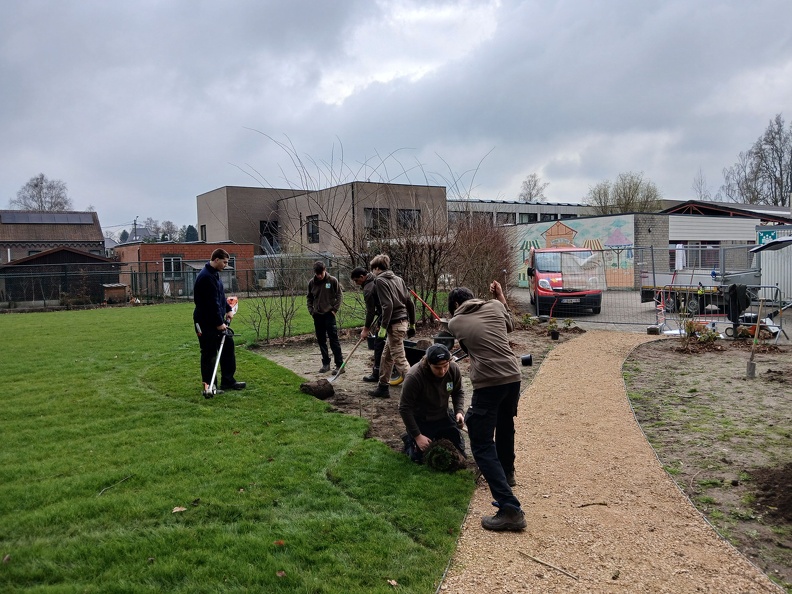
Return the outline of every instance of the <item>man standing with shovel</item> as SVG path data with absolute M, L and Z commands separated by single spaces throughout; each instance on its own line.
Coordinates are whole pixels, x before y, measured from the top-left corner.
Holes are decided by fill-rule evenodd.
M 454 288 L 448 295 L 448 307 L 452 317 L 447 327 L 470 357 L 470 379 L 473 386 L 472 401 L 464 420 L 468 428 L 471 450 L 478 467 L 488 483 L 498 511 L 495 515 L 482 517 L 481 524 L 484 529 L 517 531 L 525 529 L 527 524 L 520 503 L 510 488 L 517 483 L 514 478 L 514 450 L 515 432 L 514 421 L 520 396 L 521 371 L 515 355 L 510 347 L 507 334 L 515 329 L 501 285 L 495 280 L 490 285 L 490 291 L 494 298 L 487 301 L 476 298 L 467 287 Z
M 386 340 L 380 364 L 379 380 L 377 388 L 368 394 L 373 397 L 389 398 L 389 385 L 398 385 L 390 380 L 394 365 L 403 378 L 410 369 L 406 356 L 403 343 L 405 336 L 410 338 L 415 335 L 415 307 L 406 284 L 402 278 L 394 274 L 390 269 L 390 257 L 385 254 L 379 254 L 370 261 L 370 268 L 375 277 L 374 285 L 382 310 L 380 327 L 377 336 Z

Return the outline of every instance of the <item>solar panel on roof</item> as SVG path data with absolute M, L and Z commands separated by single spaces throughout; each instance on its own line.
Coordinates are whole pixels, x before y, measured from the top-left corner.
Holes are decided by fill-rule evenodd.
M 93 217 L 91 213 L 83 212 L 21 212 L 5 211 L 0 216 L 0 222 L 7 224 L 93 224 Z

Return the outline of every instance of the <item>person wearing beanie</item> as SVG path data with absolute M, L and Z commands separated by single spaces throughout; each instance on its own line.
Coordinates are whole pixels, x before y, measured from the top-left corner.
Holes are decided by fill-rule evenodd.
M 461 373 L 448 348 L 441 344 L 434 344 L 427 349 L 424 357 L 408 371 L 404 379 L 399 406 L 399 411 L 407 431 L 402 437 L 405 443 L 405 451 L 413 461 L 420 463 L 423 459 L 423 454 L 433 440 L 447 438 L 465 456 L 464 446 L 460 429 L 464 422 L 464 393 L 461 380 Z M 452 408 L 448 409 L 450 397 Z
M 507 334 L 515 328 L 501 285 L 494 280 L 489 286 L 493 299 L 487 300 L 477 299 L 467 287 L 457 287 L 448 294 L 448 307 L 452 317 L 447 327 L 470 357 L 470 378 L 473 388 L 471 404 L 465 416 L 472 453 L 481 473 L 486 479 L 498 510 L 494 516 L 484 516 L 481 521 L 483 528 L 489 530 L 523 530 L 527 525 L 521 506 L 511 487 L 515 485 L 514 470 L 515 453 L 514 446 L 515 425 L 514 421 L 520 396 L 521 369 L 510 346 Z

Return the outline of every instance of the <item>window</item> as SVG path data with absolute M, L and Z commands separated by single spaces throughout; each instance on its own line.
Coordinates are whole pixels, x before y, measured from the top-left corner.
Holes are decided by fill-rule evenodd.
M 276 253 L 280 252 L 280 248 L 278 240 L 279 225 L 277 221 L 260 221 L 260 243 L 263 253 Z
M 306 217 L 306 227 L 307 239 L 308 243 L 319 243 L 319 215 L 310 215 Z
M 470 212 L 470 221 L 476 224 L 487 225 L 493 225 L 493 212 Z
M 516 220 L 516 213 L 510 212 L 497 212 L 496 215 L 496 225 L 511 225 L 515 224 Z
M 542 213 L 540 217 L 540 219 L 542 222 L 546 221 L 550 221 L 557 220 L 557 215 L 554 213 Z
M 28 250 L 28 256 L 31 256 L 37 254 L 41 252 L 41 250 Z
M 538 215 L 535 213 L 520 213 L 519 222 L 522 223 L 534 223 L 538 221 Z
M 207 236 L 206 225 L 201 225 L 200 228 L 200 240 L 204 242 L 208 241 L 207 240 Z
M 397 209 L 397 225 L 400 230 L 417 230 L 420 226 L 420 209 Z
M 571 219 L 576 218 L 579 216 L 577 214 L 567 213 L 566 214 L 562 214 L 560 215 L 560 219 Z
M 464 211 L 448 211 L 448 222 L 449 226 L 453 226 L 458 225 L 466 219 L 467 213 Z
M 386 237 L 390 229 L 390 209 L 386 208 L 365 208 L 364 211 L 366 229 L 372 237 Z
M 182 277 L 182 256 L 163 256 L 163 261 L 164 279 L 178 279 Z

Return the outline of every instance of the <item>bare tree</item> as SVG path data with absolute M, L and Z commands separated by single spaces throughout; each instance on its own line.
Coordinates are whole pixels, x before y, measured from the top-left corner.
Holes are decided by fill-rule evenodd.
M 614 183 L 607 181 L 601 182 L 590 188 L 584 203 L 594 207 L 596 214 L 601 215 L 636 212 L 655 212 L 661 209 L 661 194 L 654 183 L 643 178 L 643 173 L 626 172 L 620 174 Z
M 792 192 L 792 123 L 786 130 L 782 114 L 777 114 L 766 129 L 749 150 L 739 154 L 737 163 L 723 170 L 724 182 L 718 194 L 728 200 L 750 204 L 765 204 L 779 206 L 789 206 Z
M 15 209 L 50 212 L 67 211 L 72 209 L 72 203 L 67 194 L 67 187 L 64 181 L 58 180 L 50 180 L 41 172 L 29 180 L 17 193 L 17 197 L 9 202 L 10 208 Z
M 692 190 L 693 190 L 697 200 L 702 201 L 711 201 L 711 193 L 705 177 L 700 167 L 699 170 L 692 183 Z
M 164 240 L 167 236 L 167 240 L 174 240 L 178 239 L 179 230 L 175 223 L 169 220 L 163 222 L 160 229 L 161 235 Z
M 525 202 L 533 202 L 541 200 L 547 200 L 544 194 L 544 190 L 549 186 L 549 182 L 542 182 L 540 177 L 535 172 L 526 177 L 522 184 L 521 190 L 518 199 Z
M 143 224 L 158 240 L 161 235 L 161 226 L 159 221 L 150 217 L 145 219 Z
M 490 283 L 494 280 L 500 280 L 506 292 L 507 289 L 502 279 L 511 277 L 514 270 L 513 242 L 508 227 L 495 227 L 490 220 L 480 217 L 462 218 L 455 226 L 453 234 L 453 253 L 449 268 L 456 286 L 466 286 L 478 296 L 483 297 L 488 296 Z

